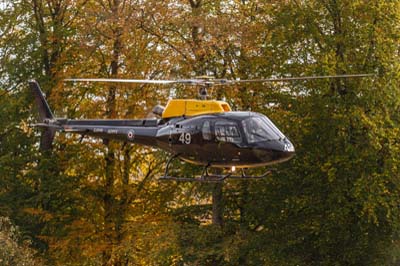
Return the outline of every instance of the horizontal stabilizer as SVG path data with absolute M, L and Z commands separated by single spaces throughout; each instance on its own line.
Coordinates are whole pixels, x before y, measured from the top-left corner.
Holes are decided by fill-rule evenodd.
M 60 126 L 55 124 L 41 123 L 36 123 L 31 125 L 35 127 L 48 128 L 52 128 L 56 130 L 60 130 L 64 129 Z

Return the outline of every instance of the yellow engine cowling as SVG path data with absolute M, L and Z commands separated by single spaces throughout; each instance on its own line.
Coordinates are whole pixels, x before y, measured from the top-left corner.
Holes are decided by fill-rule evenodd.
M 169 118 L 183 116 L 193 116 L 205 114 L 218 113 L 227 112 L 231 111 L 230 106 L 225 102 L 221 101 L 209 100 L 177 99 L 173 99 L 168 102 L 166 107 L 162 114 L 162 118 Z

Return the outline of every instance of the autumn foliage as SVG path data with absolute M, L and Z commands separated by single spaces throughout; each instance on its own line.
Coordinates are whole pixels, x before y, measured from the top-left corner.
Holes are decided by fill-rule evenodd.
M 0 264 L 21 265 L 329 265 L 398 265 L 400 261 L 400 168 L 400 70 L 400 2 L 393 0 L 313 0 L 307 1 L 171 0 L 165 1 L 145 0 L 2 0 L 0 8 L 0 218 L 0 239 Z M 320 80 L 219 87 L 212 92 L 212 97 L 227 100 L 235 110 L 250 110 L 266 114 L 293 141 L 297 156 L 289 162 L 272 167 L 274 174 L 262 180 L 243 181 L 235 180 L 219 184 L 203 184 L 159 182 L 168 154 L 146 147 L 79 137 L 57 134 L 53 151 L 39 152 L 40 131 L 30 126 L 36 121 L 36 111 L 27 87 L 27 79 L 38 79 L 57 117 L 80 118 L 135 118 L 148 117 L 153 106 L 166 103 L 169 96 L 196 98 L 196 90 L 191 87 L 173 87 L 136 84 L 126 85 L 63 82 L 63 78 L 80 77 L 158 79 L 177 79 L 208 75 L 218 78 L 237 79 L 344 74 L 373 73 L 373 77 L 357 79 Z M 180 175 L 190 176 L 199 171 L 195 166 L 175 164 Z M 9 232 L 17 228 L 18 235 Z

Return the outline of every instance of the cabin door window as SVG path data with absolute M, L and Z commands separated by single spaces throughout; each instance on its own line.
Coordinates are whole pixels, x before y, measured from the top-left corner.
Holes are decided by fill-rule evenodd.
M 215 122 L 215 131 L 216 139 L 219 141 L 224 142 L 237 143 L 241 143 L 242 140 L 240 135 L 239 130 L 235 122 L 225 121 Z

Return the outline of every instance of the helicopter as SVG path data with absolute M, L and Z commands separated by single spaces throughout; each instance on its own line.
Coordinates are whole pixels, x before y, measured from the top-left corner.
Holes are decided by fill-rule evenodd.
M 219 182 L 228 179 L 256 179 L 263 178 L 270 174 L 269 170 L 258 176 L 246 175 L 246 169 L 267 166 L 288 161 L 295 155 L 295 149 L 292 143 L 267 116 L 259 113 L 247 111 L 232 111 L 228 103 L 224 101 L 212 100 L 207 100 L 207 89 L 215 85 L 229 85 L 239 83 L 289 81 L 328 78 L 346 78 L 370 76 L 370 74 L 355 74 L 351 75 L 317 76 L 242 80 L 212 79 L 205 77 L 193 79 L 169 80 L 114 79 L 88 78 L 77 78 L 64 80 L 72 82 L 108 82 L 158 84 L 182 84 L 199 86 L 200 100 L 192 99 L 170 99 L 165 107 L 157 105 L 152 111 L 161 119 L 143 119 L 125 120 L 103 119 L 81 120 L 54 117 L 52 112 L 37 81 L 33 80 L 29 81 L 29 85 L 39 111 L 40 122 L 34 125 L 43 128 L 41 143 L 42 149 L 50 149 L 55 136 L 56 132 L 79 134 L 83 137 L 88 136 L 109 140 L 115 140 L 127 143 L 134 143 L 158 148 L 171 153 L 171 157 L 167 160 L 164 174 L 159 180 Z M 201 175 L 194 177 L 178 177 L 170 175 L 170 164 L 176 158 L 189 163 L 203 167 Z M 210 168 L 231 169 L 227 174 L 214 174 L 209 172 Z M 235 175 L 235 169 L 241 169 L 241 174 Z

